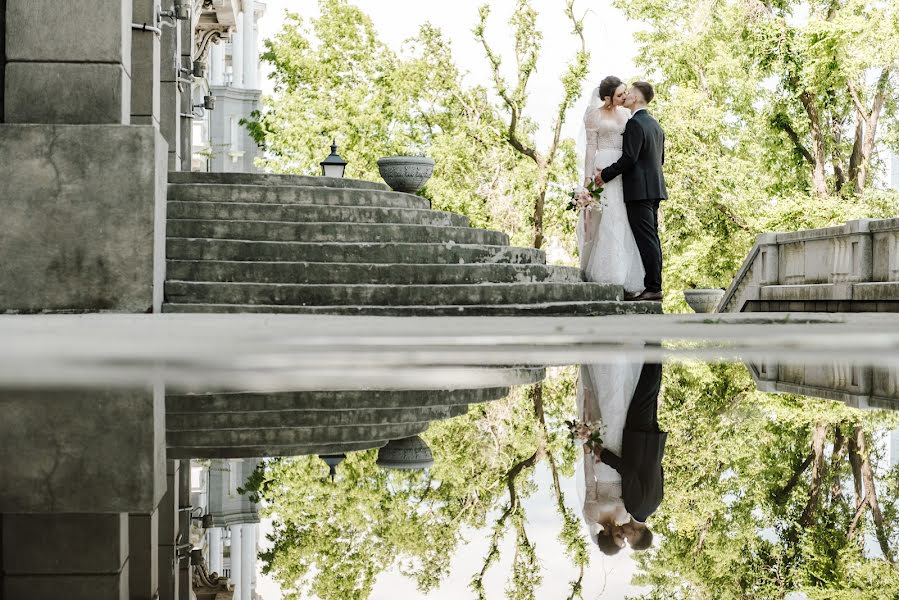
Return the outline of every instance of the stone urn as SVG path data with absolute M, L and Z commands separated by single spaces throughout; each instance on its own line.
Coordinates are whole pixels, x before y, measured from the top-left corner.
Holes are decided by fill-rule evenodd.
M 421 437 L 415 436 L 390 441 L 378 451 L 377 465 L 386 469 L 411 470 L 419 470 L 428 468 L 433 465 L 433 458 L 431 450 Z
M 432 176 L 435 163 L 433 159 L 425 157 L 399 156 L 379 159 L 377 162 L 380 174 L 383 179 L 394 191 L 410 193 L 417 193 Z
M 711 313 L 715 311 L 719 303 L 725 292 L 723 289 L 715 288 L 713 289 L 693 289 L 685 290 L 684 294 L 687 304 L 697 313 Z

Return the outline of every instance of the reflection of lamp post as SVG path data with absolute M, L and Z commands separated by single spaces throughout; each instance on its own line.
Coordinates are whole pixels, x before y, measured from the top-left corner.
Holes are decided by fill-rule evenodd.
M 346 454 L 334 454 L 330 455 L 320 455 L 319 457 L 328 465 L 329 469 L 329 476 L 332 482 L 334 482 L 336 475 L 336 467 L 346 458 Z
M 343 178 L 347 162 L 337 154 L 337 149 L 336 140 L 333 140 L 331 147 L 331 154 L 320 163 L 322 170 L 322 176 L 326 177 Z

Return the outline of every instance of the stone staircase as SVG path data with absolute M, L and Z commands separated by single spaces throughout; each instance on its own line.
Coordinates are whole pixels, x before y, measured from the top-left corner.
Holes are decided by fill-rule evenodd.
M 427 200 L 414 195 L 394 192 L 381 184 L 343 179 L 263 174 L 170 173 L 168 193 L 166 312 L 342 314 L 405 316 L 478 315 L 596 315 L 661 312 L 659 303 L 624 303 L 620 287 L 583 282 L 579 269 L 545 264 L 545 253 L 536 249 L 511 247 L 505 233 L 472 228 L 465 216 L 430 209 Z

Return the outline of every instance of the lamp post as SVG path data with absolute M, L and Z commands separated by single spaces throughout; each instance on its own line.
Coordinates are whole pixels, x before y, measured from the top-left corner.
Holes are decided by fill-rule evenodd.
M 337 149 L 336 140 L 333 140 L 331 147 L 331 153 L 320 163 L 322 171 L 322 176 L 326 177 L 343 178 L 347 162 L 337 154 Z
M 318 456 L 329 466 L 329 476 L 332 482 L 334 482 L 336 477 L 336 467 L 346 458 L 346 454 L 342 454 L 322 455 Z

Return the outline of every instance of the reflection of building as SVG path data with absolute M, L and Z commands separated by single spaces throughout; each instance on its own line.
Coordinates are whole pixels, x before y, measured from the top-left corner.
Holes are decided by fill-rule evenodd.
M 210 460 L 208 467 L 198 462 L 192 462 L 192 478 L 191 503 L 194 508 L 203 508 L 203 513 L 211 517 L 211 527 L 200 531 L 197 539 L 192 541 L 194 547 L 202 548 L 208 571 L 227 578 L 233 587 L 233 600 L 251 600 L 255 597 L 259 515 L 255 504 L 244 494 L 238 491 L 259 463 L 252 459 Z
M 899 410 L 899 369 L 834 363 L 822 364 L 783 364 L 771 361 L 766 361 L 747 365 L 760 391 L 784 394 L 794 394 L 841 401 L 851 407 L 866 409 L 886 408 Z
M 205 76 L 194 89 L 194 104 L 202 103 L 204 94 L 216 97 L 214 111 L 204 111 L 203 117 L 193 120 L 193 147 L 192 170 L 223 172 L 255 172 L 254 160 L 259 154 L 259 149 L 240 120 L 251 116 L 252 111 L 261 109 L 261 94 L 259 76 L 259 56 L 258 21 L 265 15 L 266 4 L 253 0 L 242 0 L 240 13 L 233 16 L 237 28 L 230 35 L 230 41 L 223 41 L 211 45 L 207 54 L 207 67 Z

